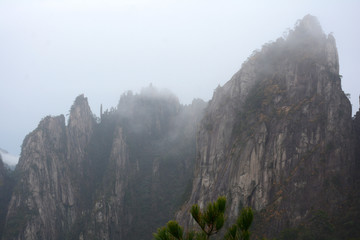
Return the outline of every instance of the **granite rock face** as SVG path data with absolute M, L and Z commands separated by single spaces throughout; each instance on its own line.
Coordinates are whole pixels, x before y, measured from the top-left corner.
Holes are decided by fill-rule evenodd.
M 206 103 L 199 100 L 188 106 L 181 105 L 176 97 L 169 93 L 163 93 L 150 86 L 140 94 L 134 95 L 129 93 L 122 96 L 117 109 L 106 111 L 97 122 L 84 95 L 77 97 L 71 109 L 67 126 L 63 115 L 54 117 L 48 116 L 41 121 L 36 129 L 27 136 L 23 142 L 20 160 L 16 168 L 17 182 L 7 210 L 5 229 L 1 239 L 144 239 L 173 216 L 176 210 L 184 201 L 184 195 L 192 177 L 195 154 L 195 130 Z
M 67 142 L 69 151 L 68 152 L 67 157 L 75 169 L 80 173 L 83 171 L 83 167 L 89 163 L 86 163 L 85 155 L 86 147 L 90 141 L 91 137 L 92 137 L 95 125 L 95 120 L 89 106 L 86 98 L 82 94 L 76 98 L 76 100 L 71 108 L 68 122 L 67 131 Z
M 77 97 L 71 109 L 67 125 L 64 116 L 46 117 L 39 124 L 24 140 L 20 159 L 15 171 L 16 180 L 14 189 L 10 188 L 11 200 L 0 206 L 6 213 L 6 219 L 1 239 L 27 240 L 42 239 L 150 239 L 154 231 L 175 216 L 188 230 L 194 223 L 190 218 L 189 207 L 196 202 L 202 207 L 222 194 L 228 198 L 227 219 L 230 225 L 243 206 L 252 206 L 256 211 L 252 237 L 278 237 L 285 230 L 295 239 L 337 239 L 336 234 L 349 239 L 360 234 L 358 228 L 360 216 L 359 172 L 360 168 L 360 111 L 352 119 L 351 104 L 342 89 L 338 55 L 334 36 L 324 34 L 316 18 L 309 15 L 298 22 L 285 39 L 281 38 L 263 46 L 261 50 L 253 53 L 229 82 L 215 90 L 212 100 L 207 104 L 201 100 L 195 100 L 189 105 L 181 105 L 176 97 L 168 92 L 161 92 L 150 86 L 139 94 L 127 93 L 122 95 L 116 108 L 104 111 L 97 120 L 92 113 L 84 95 Z M 0 160 L 0 191 L 5 178 Z
M 5 165 L 0 154 L 0 237 L 3 234 L 6 217 L 8 207 L 14 185 L 14 177 L 12 173 Z
M 213 97 L 205 111 L 197 138 L 197 157 L 192 192 L 188 201 L 177 214 L 177 219 L 189 228 L 193 223 L 190 218 L 189 209 L 192 204 L 197 203 L 202 207 L 209 201 L 214 201 L 218 196 L 225 195 L 229 202 L 228 218 L 230 222 L 234 220 L 242 206 L 251 206 L 260 213 L 261 228 L 260 233 L 264 233 L 269 237 L 274 236 L 284 229 L 295 226 L 319 209 L 329 214 L 338 214 L 343 205 L 347 201 L 348 191 L 356 178 L 355 167 L 355 150 L 358 143 L 354 142 L 353 122 L 351 115 L 351 105 L 341 88 L 337 51 L 334 36 L 324 34 L 316 18 L 309 15 L 298 22 L 294 30 L 290 31 L 286 39 L 279 39 L 272 43 L 264 45 L 262 49 L 251 56 L 229 82 L 216 90 Z
M 21 157 L 17 166 L 16 171 L 19 176 L 9 206 L 3 239 L 64 239 L 67 233 L 71 228 L 77 217 L 79 208 L 77 200 L 78 190 L 80 186 L 75 179 L 78 174 L 74 174 L 76 164 L 72 163 L 71 159 L 79 160 L 82 156 L 80 152 L 84 151 L 83 146 L 87 144 L 87 139 L 86 135 L 91 133 L 90 129 L 83 130 L 79 125 L 85 125 L 86 127 L 90 125 L 79 110 L 83 105 L 87 106 L 87 99 L 80 95 L 76 100 L 72 108 L 68 128 L 65 124 L 65 118 L 63 115 L 55 117 L 47 116 L 39 123 L 38 127 L 25 138 L 22 147 Z M 74 136 L 78 137 L 74 140 Z M 81 171 L 78 175 L 82 175 Z

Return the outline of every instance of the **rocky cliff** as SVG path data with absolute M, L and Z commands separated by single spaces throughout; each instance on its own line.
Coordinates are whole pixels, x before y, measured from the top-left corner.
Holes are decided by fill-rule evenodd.
M 68 136 L 65 124 L 65 117 L 63 115 L 56 117 L 45 117 L 39 124 L 37 128 L 24 139 L 21 156 L 17 165 L 16 171 L 19 176 L 9 207 L 3 239 L 63 239 L 64 235 L 70 228 L 76 218 L 77 212 L 77 208 L 75 200 L 76 190 L 76 186 L 71 174 L 71 164 L 67 156 L 69 151 L 67 143 Z
M 1 154 L 0 155 L 0 235 L 1 237 L 4 229 L 6 215 L 8 207 L 14 184 L 14 177 L 12 172 L 4 165 Z
M 197 140 L 197 155 L 195 172 L 190 199 L 176 216 L 187 227 L 193 226 L 189 214 L 189 206 L 198 202 L 202 207 L 207 202 L 215 200 L 219 195 L 226 195 L 229 201 L 228 220 L 234 220 L 242 206 L 252 206 L 258 213 L 258 235 L 264 234 L 269 237 L 275 236 L 285 229 L 297 226 L 320 212 L 332 217 L 343 211 L 350 194 L 356 174 L 354 170 L 356 164 L 355 151 L 357 144 L 354 140 L 353 122 L 351 116 L 351 105 L 341 88 L 341 82 L 336 44 L 333 36 L 324 34 L 316 18 L 309 15 L 296 24 L 294 30 L 290 31 L 286 39 L 281 38 L 272 43 L 264 45 L 262 49 L 250 56 L 233 78 L 222 87 L 217 88 L 201 122 Z
M 204 101 L 194 101 L 191 105 L 185 106 L 180 105 L 177 98 L 171 94 L 158 92 L 154 87 L 148 87 L 139 96 L 128 93 L 123 95 L 120 100 L 116 111 L 103 113 L 101 127 L 113 126 L 114 139 L 110 143 L 109 160 L 102 183 L 102 187 L 98 191 L 88 227 L 84 234 L 84 239 L 94 238 L 127 239 L 149 239 L 157 228 L 167 222 L 174 214 L 180 205 L 184 202 L 187 189 L 191 181 L 195 156 L 195 127 L 200 119 L 205 105 Z
M 12 194 L 7 203 L 0 205 L 0 211 L 6 212 L 6 221 L 2 239 L 78 239 L 150 239 L 158 227 L 163 225 L 176 214 L 177 219 L 188 228 L 193 227 L 188 208 L 196 202 L 202 207 L 222 194 L 228 198 L 227 219 L 228 225 L 236 218 L 240 209 L 247 205 L 252 206 L 256 211 L 252 237 L 277 237 L 281 239 L 349 239 L 359 236 L 360 212 L 359 174 L 360 162 L 360 111 L 352 118 L 350 102 L 341 88 L 341 78 L 336 44 L 333 36 L 324 34 L 315 17 L 306 16 L 289 32 L 288 36 L 264 45 L 260 51 L 255 51 L 231 80 L 222 87 L 218 87 L 206 108 L 203 101 L 195 99 L 191 105 L 183 106 L 173 94 L 159 91 L 151 86 L 145 89 L 139 94 L 127 93 L 122 95 L 117 107 L 102 113 L 99 119 L 95 119 L 84 95 L 77 97 L 71 109 L 67 125 L 64 116 L 46 117 L 39 124 L 24 140 L 20 159 L 15 171 L 16 183 Z M 4 177 L 0 160 L 0 192 Z
M 7 212 L 5 230 L 1 239 L 143 239 L 151 236 L 157 227 L 165 223 L 185 200 L 187 187 L 191 181 L 195 156 L 195 126 L 200 120 L 205 103 L 199 100 L 188 106 L 181 105 L 176 97 L 169 93 L 160 92 L 152 87 L 148 87 L 140 94 L 134 95 L 130 93 L 122 95 L 117 108 L 102 114 L 101 121 L 97 122 L 90 109 L 86 98 L 82 95 L 77 97 L 71 109 L 67 126 L 63 115 L 54 117 L 48 116 L 41 121 L 36 129 L 24 139 L 21 155 L 16 171 L 18 178 Z

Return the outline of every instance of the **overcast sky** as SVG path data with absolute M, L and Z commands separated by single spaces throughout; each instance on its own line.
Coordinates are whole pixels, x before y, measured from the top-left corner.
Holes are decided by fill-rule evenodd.
M 159 89 L 168 89 L 178 96 L 182 104 L 189 104 L 195 98 L 210 99 L 215 88 L 226 83 L 255 49 L 260 49 L 263 44 L 281 37 L 288 28 L 292 28 L 297 20 L 308 14 L 317 16 L 325 33 L 333 33 L 336 38 L 340 61 L 340 73 L 343 77 L 342 84 L 344 92 L 351 94 L 353 109 L 358 109 L 358 98 L 360 87 L 358 76 L 360 48 L 360 1 L 343 0 L 339 1 L 300 1 L 178 0 L 50 0 L 0 0 L 0 147 L 14 154 L 20 154 L 20 146 L 25 136 L 37 127 L 39 121 L 47 115 L 67 115 L 76 96 L 83 93 L 88 99 L 93 112 L 98 116 L 101 103 L 105 109 L 116 106 L 121 94 L 128 90 L 137 92 L 151 83 Z

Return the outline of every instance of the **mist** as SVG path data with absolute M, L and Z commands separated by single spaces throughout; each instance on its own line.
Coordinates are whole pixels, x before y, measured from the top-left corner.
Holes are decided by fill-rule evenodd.
M 359 51 L 360 29 L 355 27 L 360 18 L 358 14 L 360 3 L 356 1 L 277 1 L 273 2 L 263 1 L 171 1 L 158 0 L 88 1 L 45 1 L 32 0 L 28 1 L 0 1 L 0 107 L 1 111 L 0 126 L 0 147 L 14 154 L 20 154 L 20 146 L 25 136 L 34 129 L 44 116 L 51 115 L 67 114 L 75 97 L 82 93 L 88 98 L 92 111 L 99 116 L 101 103 L 104 110 L 115 107 L 124 92 L 131 90 L 136 94 L 151 83 L 160 89 L 168 89 L 177 96 L 181 104 L 190 104 L 195 97 L 208 101 L 218 85 L 224 85 L 241 66 L 254 50 L 260 49 L 263 44 L 281 37 L 287 29 L 292 28 L 297 20 L 308 14 L 316 15 L 326 35 L 332 32 L 336 40 L 339 54 L 343 91 L 350 94 L 353 107 L 353 115 L 358 108 L 359 83 L 357 79 L 357 55 Z
M 0 148 L 0 157 L 5 164 L 7 164 L 7 165 L 12 167 L 16 165 L 17 164 L 19 159 L 18 156 L 13 155 L 7 152 L 7 151 Z

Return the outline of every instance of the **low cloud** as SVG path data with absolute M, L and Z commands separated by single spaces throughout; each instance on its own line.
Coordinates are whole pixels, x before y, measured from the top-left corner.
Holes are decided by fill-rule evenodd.
M 2 158 L 3 162 L 10 166 L 14 166 L 18 163 L 19 157 L 20 156 L 13 155 L 7 152 L 7 151 L 0 148 L 0 154 Z

